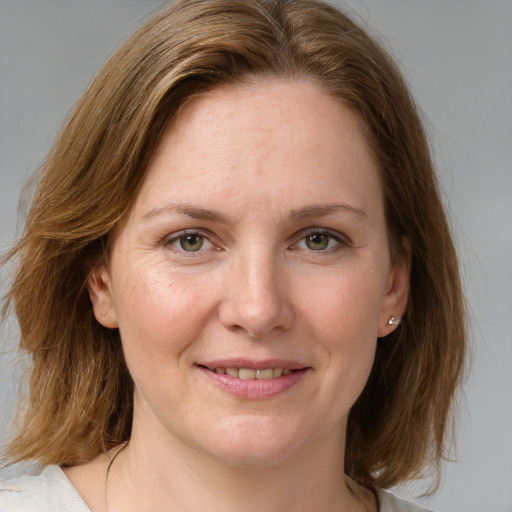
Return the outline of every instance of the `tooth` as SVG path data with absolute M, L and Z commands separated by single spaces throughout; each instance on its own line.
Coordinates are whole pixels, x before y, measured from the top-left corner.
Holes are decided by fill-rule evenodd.
M 285 368 L 282 370 L 282 374 L 285 375 L 289 375 L 287 374 L 291 373 L 291 370 L 289 368 Z
M 225 368 L 216 368 L 215 371 L 218 374 L 225 374 L 226 372 Z
M 248 380 L 253 379 L 256 377 L 256 370 L 252 369 L 240 368 L 238 373 L 240 374 L 238 375 L 240 379 Z
M 262 380 L 266 380 L 271 379 L 274 377 L 274 372 L 272 368 L 268 369 L 258 369 L 256 372 L 256 379 Z
M 239 377 L 239 370 L 236 368 L 226 368 L 226 374 L 227 374 L 234 377 Z
M 283 369 L 281 368 L 274 368 L 273 371 L 273 377 L 280 377 L 283 373 Z

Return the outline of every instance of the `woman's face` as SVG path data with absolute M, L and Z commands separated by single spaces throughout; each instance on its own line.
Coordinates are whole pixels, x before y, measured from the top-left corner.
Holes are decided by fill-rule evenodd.
M 404 312 L 408 286 L 407 264 L 391 267 L 378 168 L 365 143 L 359 118 L 341 103 L 312 84 L 278 80 L 219 88 L 191 101 L 165 131 L 133 207 L 115 231 L 109 263 L 98 267 L 88 286 L 98 321 L 109 328 L 119 328 L 128 367 L 135 383 L 134 431 L 187 447 L 231 464 L 263 466 L 306 453 L 316 446 L 333 446 L 342 451 L 348 413 L 367 381 L 373 362 L 378 337 L 387 335 L 395 327 L 386 325 L 389 317 Z

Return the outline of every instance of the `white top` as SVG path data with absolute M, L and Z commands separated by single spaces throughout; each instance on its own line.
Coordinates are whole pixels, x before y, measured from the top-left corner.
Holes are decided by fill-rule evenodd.
M 91 512 L 59 466 L 52 465 L 45 468 L 39 476 L 24 476 L 8 480 L 0 480 L 0 512 Z M 415 504 L 405 501 L 386 491 L 379 491 L 381 506 L 380 512 L 430 512 Z

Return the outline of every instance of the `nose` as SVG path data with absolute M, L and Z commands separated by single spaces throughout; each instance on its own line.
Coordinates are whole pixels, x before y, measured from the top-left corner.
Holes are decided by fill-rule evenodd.
M 262 256 L 254 255 L 247 255 L 240 258 L 230 267 L 224 290 L 224 296 L 219 308 L 219 319 L 222 325 L 228 330 L 242 332 L 252 337 L 261 337 L 288 329 L 293 325 L 294 316 L 289 287 L 286 282 L 285 271 L 271 255 Z

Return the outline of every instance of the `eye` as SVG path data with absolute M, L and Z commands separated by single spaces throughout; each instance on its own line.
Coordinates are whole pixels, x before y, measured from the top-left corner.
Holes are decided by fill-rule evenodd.
M 196 252 L 208 250 L 212 248 L 213 244 L 203 235 L 199 233 L 195 232 L 186 232 L 173 237 L 168 240 L 167 244 L 176 249 L 187 252 Z
M 178 237 L 178 241 L 179 245 L 183 250 L 188 251 L 194 252 L 198 251 L 203 247 L 204 243 L 204 237 L 200 235 L 194 234 L 189 234 Z
M 302 238 L 296 246 L 296 248 L 313 251 L 326 251 L 337 248 L 344 245 L 347 245 L 341 238 L 332 233 L 323 231 L 315 231 L 307 234 Z
M 323 233 L 316 233 L 305 237 L 305 242 L 307 247 L 312 250 L 324 250 L 328 248 L 331 241 L 331 237 Z

